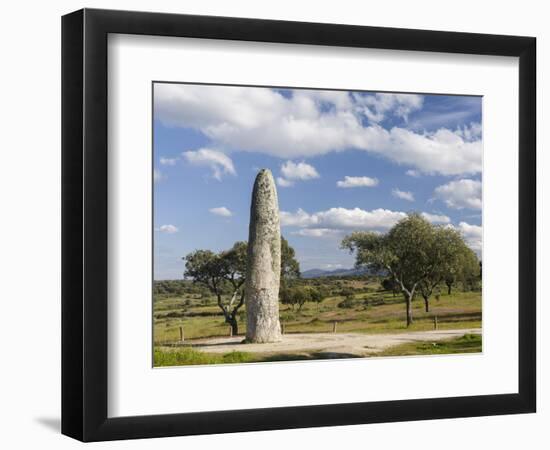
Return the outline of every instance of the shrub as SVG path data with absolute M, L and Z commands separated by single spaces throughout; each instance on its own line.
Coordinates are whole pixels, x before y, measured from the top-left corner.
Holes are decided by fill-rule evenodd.
M 384 305 L 385 303 L 384 299 L 383 297 L 380 297 L 372 299 L 371 304 L 374 306 Z
M 350 309 L 348 308 L 353 308 L 355 305 L 355 303 L 352 297 L 350 296 L 347 297 L 337 305 L 339 308 Z

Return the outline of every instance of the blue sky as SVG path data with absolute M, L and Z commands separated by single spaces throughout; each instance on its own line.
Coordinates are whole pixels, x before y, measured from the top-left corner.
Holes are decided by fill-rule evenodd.
M 409 211 L 421 211 L 431 222 L 460 229 L 467 243 L 481 254 L 481 174 L 482 160 L 481 97 L 281 89 L 156 83 L 154 87 L 154 279 L 181 279 L 184 268 L 183 256 L 196 249 L 224 250 L 236 241 L 247 239 L 251 190 L 258 168 L 270 168 L 277 181 L 283 234 L 294 248 L 303 271 L 314 268 L 331 269 L 353 266 L 353 257 L 338 247 L 341 237 L 354 230 L 386 231 Z

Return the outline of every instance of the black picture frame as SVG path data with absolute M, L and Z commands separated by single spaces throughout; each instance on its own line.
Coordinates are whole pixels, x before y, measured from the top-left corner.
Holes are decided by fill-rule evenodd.
M 478 34 L 235 18 L 84 9 L 62 17 L 62 433 L 83 441 L 93 441 L 343 425 L 536 412 L 536 402 L 536 38 L 530 37 Z M 107 414 L 108 383 L 107 376 L 107 253 L 107 37 L 109 33 L 200 38 L 453 53 L 512 56 L 519 57 L 519 289 L 518 293 L 519 321 L 519 384 L 517 393 L 460 397 L 320 405 L 109 418 Z

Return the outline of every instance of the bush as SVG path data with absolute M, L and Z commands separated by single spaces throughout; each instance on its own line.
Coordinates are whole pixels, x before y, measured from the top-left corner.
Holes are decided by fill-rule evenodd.
M 341 289 L 340 294 L 341 296 L 348 297 L 353 295 L 354 294 L 354 290 L 353 289 L 348 287 L 348 288 Z
M 373 306 L 377 306 L 384 305 L 385 303 L 385 301 L 383 297 L 380 297 L 372 299 L 371 303 Z
M 341 308 L 347 309 L 352 308 L 355 306 L 355 303 L 352 297 L 349 296 L 347 297 L 337 305 L 340 309 Z
M 286 311 L 282 311 L 280 314 L 280 320 L 286 322 L 291 322 L 296 320 L 296 314 L 292 312 Z

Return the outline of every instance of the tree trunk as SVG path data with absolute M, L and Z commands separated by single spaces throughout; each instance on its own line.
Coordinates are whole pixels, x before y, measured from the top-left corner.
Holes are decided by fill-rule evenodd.
M 405 298 L 406 302 L 406 311 L 407 327 L 409 327 L 413 322 L 413 317 L 412 302 L 413 294 L 408 294 L 404 293 Z
M 237 336 L 238 334 L 238 322 L 236 316 L 228 316 L 227 318 L 226 316 L 226 321 L 231 327 L 233 336 Z
M 427 296 L 423 296 L 425 305 L 425 311 L 426 313 L 430 312 L 429 305 L 429 297 Z
M 451 295 L 452 287 L 452 283 L 446 283 L 448 288 L 448 295 Z

